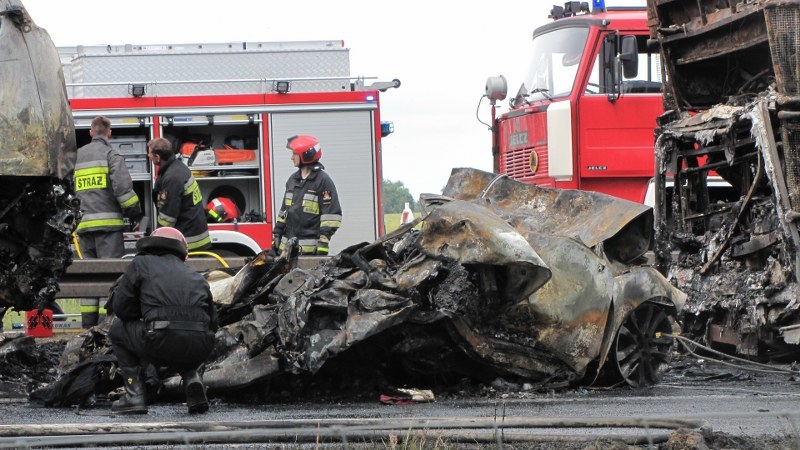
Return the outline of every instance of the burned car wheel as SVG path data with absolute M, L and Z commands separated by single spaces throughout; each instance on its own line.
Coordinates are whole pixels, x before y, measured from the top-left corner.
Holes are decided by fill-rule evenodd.
M 658 383 L 668 367 L 670 359 L 670 350 L 673 340 L 663 335 L 673 333 L 672 325 L 674 321 L 661 307 L 652 303 L 644 303 L 630 313 L 621 326 L 614 341 L 613 354 L 615 358 L 616 367 L 623 380 L 633 387 L 640 387 Z

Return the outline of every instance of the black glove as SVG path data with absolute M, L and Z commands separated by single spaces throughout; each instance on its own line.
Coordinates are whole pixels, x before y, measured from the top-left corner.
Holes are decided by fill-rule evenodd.
M 328 255 L 329 252 L 328 243 L 321 240 L 319 240 L 316 249 L 315 254 L 320 256 L 324 256 Z
M 141 208 L 138 203 L 131 207 L 123 209 L 123 216 L 130 219 L 134 222 L 140 222 L 144 215 Z
M 276 255 L 277 256 L 279 256 L 281 252 L 280 246 L 281 240 L 281 235 L 273 235 L 272 249 Z

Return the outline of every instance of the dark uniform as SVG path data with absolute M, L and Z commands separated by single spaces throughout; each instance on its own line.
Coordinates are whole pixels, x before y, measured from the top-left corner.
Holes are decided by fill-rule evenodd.
M 155 184 L 153 193 L 158 212 L 157 220 L 158 226 L 164 226 L 173 227 L 181 231 L 187 240 L 189 251 L 205 250 L 211 248 L 211 242 L 200 190 L 188 167 L 173 157 L 161 167 Z
M 291 175 L 286 184 L 286 189 L 283 202 L 273 232 L 282 251 L 290 238 L 297 237 L 301 253 L 306 254 L 327 254 L 330 240 L 333 235 L 341 226 L 342 212 L 335 185 L 320 163 L 316 163 L 312 167 L 310 175 L 303 181 L 300 170 Z
M 201 413 L 208 410 L 208 403 L 203 384 L 197 369 L 210 355 L 215 343 L 214 331 L 218 328 L 217 315 L 208 283 L 202 276 L 188 267 L 184 262 L 188 252 L 185 240 L 179 231 L 170 227 L 163 227 L 154 231 L 152 235 L 138 240 L 137 247 L 140 251 L 117 282 L 107 308 L 117 316 L 108 333 L 113 352 L 119 363 L 126 394 L 112 404 L 112 414 L 147 414 L 145 389 L 142 377 L 142 367 L 147 363 L 157 366 L 165 366 L 179 371 L 184 384 L 189 413 Z
M 109 333 L 120 367 L 138 367 L 143 359 L 157 366 L 173 367 L 180 371 L 197 368 L 208 356 L 214 345 L 214 332 L 217 328 L 217 316 L 209 286 L 202 276 L 190 268 L 177 256 L 171 254 L 157 255 L 140 253 L 133 260 L 119 281 L 109 303 L 109 308 L 120 320 L 115 321 Z
M 80 199 L 83 216 L 76 230 L 83 255 L 89 258 L 121 258 L 124 253 L 123 231 L 125 227 L 124 221 L 125 217 L 138 221 L 142 216 L 142 212 L 139 199 L 133 188 L 133 183 L 123 158 L 116 149 L 112 148 L 104 137 L 96 136 L 91 142 L 78 150 L 74 176 L 76 195 Z

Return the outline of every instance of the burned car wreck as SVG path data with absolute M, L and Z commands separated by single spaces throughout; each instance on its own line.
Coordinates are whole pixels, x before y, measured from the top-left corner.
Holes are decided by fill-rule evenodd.
M 674 319 L 686 297 L 652 268 L 635 264 L 649 247 L 653 219 L 650 207 L 595 193 L 540 188 L 474 169 L 454 169 L 442 196 L 425 196 L 426 214 L 376 241 L 351 247 L 312 270 L 291 267 L 297 260 L 285 253 L 278 258 L 263 252 L 233 276 L 210 282 L 222 325 L 216 336 L 217 346 L 205 366 L 204 381 L 211 394 L 232 391 L 283 375 L 313 374 L 350 352 L 367 357 L 369 364 L 391 371 L 394 379 L 434 382 L 451 374 L 463 377 L 502 376 L 554 384 L 591 383 L 602 373 L 635 386 L 657 383 L 669 360 L 672 335 L 679 329 Z M 111 377 L 105 333 L 110 319 L 69 343 L 62 357 L 59 380 L 32 396 L 56 405 L 82 400 L 70 394 L 70 382 L 87 369 Z M 180 378 L 161 373 L 166 393 L 178 391 Z M 108 379 L 96 386 L 109 387 Z

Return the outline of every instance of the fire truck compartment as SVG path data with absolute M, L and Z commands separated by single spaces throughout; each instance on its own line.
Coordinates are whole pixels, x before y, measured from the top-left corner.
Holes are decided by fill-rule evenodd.
M 133 136 L 116 137 L 112 136 L 109 140 L 109 145 L 113 148 L 117 149 L 121 155 L 126 156 L 130 155 L 133 156 L 140 156 L 144 157 L 147 153 L 147 137 L 142 135 L 137 135 Z

